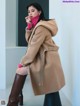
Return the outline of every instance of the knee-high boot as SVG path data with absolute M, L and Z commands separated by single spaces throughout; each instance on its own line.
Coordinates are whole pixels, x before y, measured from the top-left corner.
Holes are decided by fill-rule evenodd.
M 27 75 L 22 75 L 16 74 L 15 77 L 11 91 L 8 102 L 7 106 L 18 106 L 18 103 L 19 99 L 18 98 L 20 93 L 21 93 L 25 80 Z
M 43 106 L 62 106 L 59 94 L 59 92 L 56 92 L 48 94 L 45 95 L 44 104 Z

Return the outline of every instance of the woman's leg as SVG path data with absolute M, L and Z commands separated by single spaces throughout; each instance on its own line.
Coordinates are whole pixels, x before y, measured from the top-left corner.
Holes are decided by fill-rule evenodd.
M 20 92 L 21 92 L 24 85 L 25 81 L 27 75 L 21 75 L 16 73 L 13 85 L 11 91 L 8 102 L 7 106 L 18 106 L 18 99 Z
M 43 106 L 62 106 L 59 94 L 59 92 L 56 92 L 48 94 L 45 95 L 44 104 Z

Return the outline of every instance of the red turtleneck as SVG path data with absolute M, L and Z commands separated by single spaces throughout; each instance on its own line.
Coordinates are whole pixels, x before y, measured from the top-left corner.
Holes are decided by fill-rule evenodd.
M 31 20 L 31 23 L 28 23 L 27 28 L 28 29 L 30 30 L 31 28 L 35 27 L 35 26 L 37 23 L 39 19 L 39 15 L 35 17 L 34 16 Z

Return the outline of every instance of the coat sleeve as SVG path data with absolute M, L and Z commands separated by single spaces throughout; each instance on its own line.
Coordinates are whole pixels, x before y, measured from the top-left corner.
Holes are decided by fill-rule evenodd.
M 42 26 L 38 26 L 36 29 L 35 34 L 34 34 L 32 39 L 29 45 L 26 53 L 25 56 L 24 55 L 21 61 L 21 64 L 24 66 L 26 66 L 33 62 L 34 59 L 38 52 L 40 47 L 44 41 L 46 37 L 45 30 L 46 32 L 46 28 Z
M 28 42 L 33 29 L 30 30 L 26 29 L 25 30 L 25 38 L 27 42 Z

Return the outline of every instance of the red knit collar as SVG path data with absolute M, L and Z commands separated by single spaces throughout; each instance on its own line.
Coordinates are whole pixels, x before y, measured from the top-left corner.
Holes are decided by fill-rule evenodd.
M 38 21 L 40 16 L 39 15 L 34 17 L 31 19 L 31 21 L 34 28 L 35 26 L 36 25 Z

